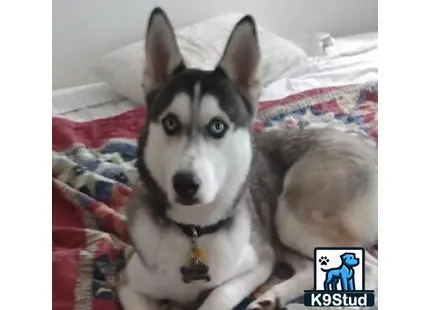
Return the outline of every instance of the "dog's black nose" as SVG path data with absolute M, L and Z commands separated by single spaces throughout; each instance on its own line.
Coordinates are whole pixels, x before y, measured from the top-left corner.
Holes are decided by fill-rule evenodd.
M 173 187 L 179 198 L 187 200 L 193 198 L 197 192 L 201 184 L 200 179 L 192 173 L 188 172 L 179 172 L 174 175 L 173 180 Z

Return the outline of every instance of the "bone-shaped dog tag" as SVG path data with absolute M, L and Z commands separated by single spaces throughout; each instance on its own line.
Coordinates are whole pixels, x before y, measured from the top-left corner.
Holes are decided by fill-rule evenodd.
M 209 269 L 208 265 L 204 263 L 205 259 L 204 253 L 197 245 L 197 241 L 198 235 L 196 230 L 194 229 L 193 233 L 193 237 L 191 239 L 192 244 L 191 259 L 191 265 L 188 267 L 185 266 L 180 269 L 184 283 L 189 283 L 193 281 L 203 280 L 210 281 Z
M 189 267 L 181 267 L 181 269 L 182 279 L 184 283 L 189 283 L 195 281 L 202 280 L 206 280 L 208 283 L 211 279 L 210 276 L 208 272 L 209 271 L 209 267 L 204 263 L 200 262 L 196 263 L 194 263 Z

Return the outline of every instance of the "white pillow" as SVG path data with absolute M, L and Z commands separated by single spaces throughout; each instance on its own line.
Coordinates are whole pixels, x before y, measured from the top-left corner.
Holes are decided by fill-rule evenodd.
M 230 34 L 237 21 L 245 15 L 240 13 L 231 13 L 209 19 L 175 30 L 179 47 L 186 63 L 190 67 L 205 69 L 213 69 L 221 57 Z M 104 55 L 94 69 L 98 78 L 107 83 L 117 92 L 133 102 L 138 103 L 145 103 L 145 97 L 141 82 L 144 60 L 144 41 L 139 41 Z M 304 63 L 307 57 L 306 52 L 295 44 L 257 26 L 262 55 L 261 72 L 264 86 L 278 79 L 291 69 Z

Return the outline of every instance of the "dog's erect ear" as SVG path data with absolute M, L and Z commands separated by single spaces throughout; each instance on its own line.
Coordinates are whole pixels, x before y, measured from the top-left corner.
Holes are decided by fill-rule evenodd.
M 160 87 L 172 73 L 181 68 L 185 68 L 183 58 L 180 53 L 173 28 L 165 12 L 160 8 L 155 8 L 150 15 L 146 33 L 145 52 L 145 60 L 142 84 L 146 93 L 146 94 Z
M 234 28 L 229 38 L 223 55 L 218 65 L 247 97 L 254 102 L 258 99 L 261 90 L 259 70 L 261 55 L 256 25 L 253 16 L 247 15 L 240 20 Z

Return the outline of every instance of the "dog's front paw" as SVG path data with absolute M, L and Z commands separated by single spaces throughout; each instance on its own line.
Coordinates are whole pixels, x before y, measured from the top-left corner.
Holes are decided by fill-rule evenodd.
M 261 295 L 246 308 L 248 310 L 276 310 L 281 309 L 279 298 L 273 290 L 268 290 L 268 291 Z
M 184 310 L 183 308 L 178 305 L 170 303 L 164 303 L 162 304 L 161 304 L 158 310 Z
M 235 300 L 237 300 L 237 290 L 231 289 L 231 287 L 219 287 L 210 293 L 203 303 L 197 310 L 230 310 L 234 308 L 235 304 Z

